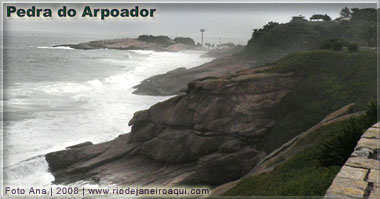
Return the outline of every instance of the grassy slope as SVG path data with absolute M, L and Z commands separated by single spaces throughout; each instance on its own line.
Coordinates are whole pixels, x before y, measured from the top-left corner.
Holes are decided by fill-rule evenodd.
M 288 73 L 292 73 L 298 78 L 300 78 L 299 82 L 291 92 L 277 105 L 269 112 L 269 116 L 274 118 L 278 121 L 276 125 L 259 144 L 259 147 L 264 149 L 269 152 L 277 148 L 287 141 L 319 122 L 323 117 L 349 103 L 356 103 L 358 109 L 364 110 L 368 102 L 372 99 L 376 99 L 376 51 L 372 50 L 362 50 L 358 52 L 337 51 L 321 51 L 307 51 L 295 53 L 284 58 L 275 63 L 273 68 L 268 72 Z
M 271 151 L 293 137 L 304 131 L 320 121 L 323 117 L 345 105 L 354 102 L 359 110 L 364 110 L 368 102 L 372 99 L 376 99 L 376 51 L 362 50 L 358 52 L 337 51 L 317 51 L 308 51 L 295 53 L 286 57 L 275 63 L 273 68 L 267 72 L 288 73 L 293 73 L 300 79 L 299 83 L 271 112 L 272 117 L 277 117 L 277 124 L 261 143 L 261 148 Z M 284 196 L 302 196 L 323 195 L 326 190 L 339 170 L 339 166 L 321 167 L 317 166 L 316 159 L 319 152 L 317 145 L 322 142 L 326 137 L 342 130 L 347 121 L 320 128 L 317 132 L 318 136 L 313 146 L 297 154 L 288 161 L 268 174 L 262 174 L 245 179 L 234 188 L 228 191 L 225 195 L 229 195 Z
M 268 174 L 262 174 L 244 179 L 238 185 L 223 195 L 232 196 L 247 196 L 251 195 L 260 196 L 318 196 L 323 195 L 336 175 L 340 168 L 339 166 L 321 167 L 317 166 L 316 158 L 318 155 L 319 151 L 316 146 L 324 139 L 320 140 L 311 147 L 295 155 L 289 160 Z M 344 121 L 323 127 L 316 132 L 321 137 L 325 137 L 343 129 L 347 121 Z

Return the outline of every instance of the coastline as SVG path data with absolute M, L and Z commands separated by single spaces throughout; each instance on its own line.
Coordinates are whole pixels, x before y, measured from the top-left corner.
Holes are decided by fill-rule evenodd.
M 189 67 L 196 66 L 211 59 L 208 58 L 197 58 L 203 53 L 199 51 L 184 51 L 176 53 L 167 52 L 139 51 L 97 50 L 92 51 L 38 48 L 38 46 L 50 46 L 39 41 L 33 46 L 27 43 L 25 47 L 19 48 L 42 54 L 49 53 L 47 60 L 54 61 L 49 65 L 49 72 L 56 68 L 67 70 L 67 73 L 57 72 L 57 77 L 64 77 L 70 73 L 70 77 L 63 81 L 53 79 L 55 73 L 50 73 L 53 80 L 47 79 L 37 82 L 22 82 L 12 87 L 6 93 L 15 100 L 8 102 L 8 107 L 18 106 L 11 109 L 15 112 L 7 119 L 7 132 L 12 132 L 12 139 L 7 142 L 7 154 L 13 159 L 7 159 L 5 171 L 5 177 L 7 184 L 15 186 L 20 183 L 35 185 L 47 186 L 55 179 L 48 171 L 48 166 L 44 157 L 46 153 L 63 149 L 68 146 L 81 142 L 90 141 L 94 143 L 98 143 L 113 139 L 119 135 L 129 131 L 128 122 L 135 111 L 145 109 L 157 102 L 167 99 L 167 97 L 141 96 L 132 94 L 132 86 L 142 80 L 166 69 L 170 70 L 179 66 Z M 57 59 L 63 54 L 69 55 L 74 59 Z M 72 75 L 70 71 L 75 71 L 80 66 L 83 70 Z M 28 87 L 28 92 L 21 94 L 24 87 Z M 24 143 L 25 137 L 34 136 Z M 37 114 L 28 114 L 34 111 L 38 107 Z M 52 43 L 57 41 L 53 36 Z M 17 112 L 28 112 L 22 115 Z M 73 119 L 78 117 L 84 120 Z M 30 151 L 24 152 L 27 147 Z M 144 72 L 144 67 L 149 70 Z M 38 146 L 35 142 L 41 142 Z M 26 57 L 25 62 L 30 60 Z M 14 117 L 19 115 L 23 118 Z M 42 126 L 41 120 L 45 121 Z M 71 62 L 76 65 L 67 64 Z M 25 147 L 16 147 L 21 145 Z M 13 141 L 17 138 L 17 142 Z
M 45 156 L 56 179 L 55 183 L 64 184 L 86 179 L 90 181 L 94 179 L 102 184 L 114 183 L 122 185 L 133 184 L 149 185 L 156 183 L 169 186 L 174 185 L 185 185 L 204 184 L 212 186 L 217 186 L 240 178 L 249 172 L 272 150 L 268 150 L 270 139 L 276 140 L 278 137 L 268 137 L 280 124 L 287 121 L 269 113 L 277 111 L 278 107 L 294 95 L 309 98 L 307 93 L 299 93 L 300 86 L 309 85 L 306 81 L 312 81 L 301 75 L 306 68 L 293 72 L 284 70 L 284 66 L 280 63 L 269 66 L 264 66 L 242 70 L 230 75 L 197 79 L 188 84 L 184 93 L 154 105 L 147 110 L 136 112 L 128 124 L 133 127 L 131 132 L 120 136 L 110 142 L 87 146 L 50 153 Z M 320 56 L 327 56 L 336 57 L 337 53 L 325 51 L 299 52 L 292 56 L 299 56 L 307 58 L 309 54 Z M 330 113 L 329 108 L 325 108 L 315 119 L 315 123 L 320 121 Z M 337 104 L 335 110 L 345 105 L 346 101 L 342 101 Z M 281 142 L 272 142 L 277 144 L 270 147 L 274 149 L 281 146 Z M 365 51 L 355 56 L 367 56 Z M 344 52 L 338 56 L 352 56 Z M 263 143 L 267 143 L 265 147 L 261 147 Z M 319 67 L 318 63 L 312 67 Z M 289 140 L 283 139 L 283 143 Z M 308 128 L 307 124 L 303 125 Z
M 61 187 L 80 186 L 84 191 L 89 187 L 104 188 L 137 186 L 142 187 L 159 186 L 167 188 L 203 186 L 212 192 L 212 196 L 316 196 L 346 194 L 343 190 L 360 191 L 359 196 L 370 197 L 377 189 L 373 174 L 377 171 L 373 164 L 356 170 L 358 156 L 372 162 L 379 160 L 378 148 L 374 147 L 376 127 L 364 132 L 371 126 L 378 127 L 379 106 L 375 100 L 377 96 L 377 51 L 376 44 L 377 8 L 367 5 L 356 8 L 330 4 L 326 10 L 336 10 L 335 14 L 312 14 L 310 18 L 305 14 L 316 8 L 312 6 L 303 15 L 291 16 L 295 9 L 290 9 L 286 16 L 290 19 L 285 22 L 273 18 L 260 28 L 249 20 L 242 20 L 246 25 L 234 28 L 240 22 L 235 17 L 216 21 L 217 15 L 207 24 L 202 15 L 198 18 L 202 23 L 183 23 L 184 17 L 175 14 L 182 8 L 175 6 L 171 21 L 150 29 L 140 23 L 118 27 L 111 23 L 103 24 L 104 32 L 110 32 L 106 38 L 112 38 L 119 29 L 123 35 L 118 39 L 80 38 L 80 31 L 65 38 L 55 35 L 9 35 L 4 46 L 7 67 L 4 67 L 4 83 L 7 94 L 4 98 L 4 127 L 7 139 L 5 143 L 6 165 L 3 169 L 6 186 Z M 246 39 L 243 29 L 251 36 L 244 46 L 227 39 L 230 30 L 239 39 Z M 247 14 L 260 20 L 248 9 L 248 4 L 239 4 Z M 193 10 L 188 4 L 185 13 L 204 12 L 203 8 Z M 359 180 L 360 187 L 345 186 L 354 181 Z M 210 4 L 204 5 L 208 12 L 215 8 Z M 163 23 L 155 19 L 150 25 Z M 230 20 L 236 20 L 236 24 L 225 24 Z M 198 14 L 184 20 L 195 20 Z M 142 32 L 160 35 L 145 34 L 132 38 Z M 219 21 L 223 27 L 215 31 Z M 91 22 L 88 27 L 100 28 Z M 223 14 L 237 14 L 231 11 Z M 217 33 L 219 44 L 215 40 Z

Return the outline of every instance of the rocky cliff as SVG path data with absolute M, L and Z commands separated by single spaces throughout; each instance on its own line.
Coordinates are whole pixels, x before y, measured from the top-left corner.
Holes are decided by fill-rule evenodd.
M 237 71 L 246 69 L 251 68 L 255 65 L 255 62 L 250 62 L 242 60 L 232 55 L 228 55 L 228 56 L 217 58 L 210 62 L 204 64 L 200 66 L 188 69 L 184 68 L 180 68 L 170 71 L 165 74 L 157 75 L 149 78 L 143 81 L 138 85 L 135 86 L 136 90 L 133 92 L 136 94 L 149 95 L 160 96 L 175 95 L 183 93 L 186 89 L 188 83 L 196 79 L 208 77 L 213 76 L 224 76 L 233 74 Z
M 233 64 L 241 64 L 240 60 L 226 59 L 231 62 L 220 61 L 228 69 L 230 74 L 217 77 L 206 77 L 190 82 L 183 94 L 154 105 L 147 110 L 137 112 L 128 124 L 133 126 L 131 132 L 120 136 L 114 140 L 104 143 L 93 145 L 86 144 L 60 151 L 47 154 L 46 159 L 55 178 L 55 183 L 67 183 L 80 180 L 92 180 L 98 183 L 126 185 L 137 184 L 141 185 L 158 184 L 163 185 L 186 184 L 218 185 L 240 178 L 257 165 L 266 155 L 322 120 L 328 114 L 350 103 L 356 103 L 359 110 L 369 101 L 376 96 L 376 51 L 354 52 L 311 51 L 293 54 L 269 66 L 242 70 L 232 74 L 236 69 Z
M 147 184 L 158 183 L 162 185 L 179 184 L 201 184 L 216 185 L 239 178 L 246 173 L 267 154 L 255 146 L 255 142 L 265 135 L 266 131 L 272 127 L 276 121 L 265 116 L 265 111 L 280 101 L 289 91 L 298 80 L 290 74 L 267 74 L 260 71 L 267 69 L 267 67 L 250 70 L 246 70 L 230 76 L 209 78 L 194 81 L 189 84 L 185 94 L 154 105 L 148 110 L 137 112 L 128 125 L 132 125 L 131 133 L 122 135 L 112 141 L 95 145 L 87 145 L 80 147 L 72 147 L 66 150 L 47 154 L 46 159 L 57 183 L 66 183 L 83 179 L 98 179 L 102 182 L 122 184 Z

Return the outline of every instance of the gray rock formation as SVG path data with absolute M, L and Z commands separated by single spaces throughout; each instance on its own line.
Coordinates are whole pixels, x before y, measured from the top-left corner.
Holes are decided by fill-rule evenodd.
M 173 42 L 167 46 L 151 42 L 147 42 L 136 39 L 128 38 L 124 38 L 122 39 L 102 40 L 86 42 L 77 44 L 68 44 L 56 45 L 55 47 L 63 46 L 70 47 L 76 49 L 86 50 L 99 49 L 106 49 L 129 50 L 148 50 L 161 51 L 176 52 L 184 50 L 192 50 L 199 49 L 195 46 L 191 46 L 183 44 Z
M 216 78 L 206 78 L 193 81 L 189 84 L 185 94 L 178 96 L 157 104 L 146 110 L 137 112 L 128 124 L 133 126 L 131 132 L 120 136 L 114 140 L 104 143 L 74 148 L 47 154 L 46 159 L 57 183 L 67 183 L 79 180 L 86 180 L 97 179 L 96 182 L 109 184 L 114 183 L 122 185 L 140 184 L 138 185 L 158 184 L 162 185 L 187 184 L 217 185 L 240 178 L 256 165 L 266 154 L 255 145 L 276 122 L 264 114 L 266 110 L 282 100 L 298 80 L 290 74 L 268 74 L 259 72 L 267 68 L 259 68 L 241 71 L 233 75 Z
M 224 76 L 233 75 L 237 71 L 241 70 L 245 70 L 254 66 L 255 62 L 247 62 L 233 56 L 228 56 L 219 58 L 204 64 L 200 66 L 189 69 L 184 68 L 180 68 L 170 71 L 165 74 L 157 75 L 149 78 L 143 81 L 138 85 L 133 88 L 137 89 L 133 92 L 136 94 L 146 95 L 163 96 L 177 95 L 183 93 L 186 89 L 188 83 L 198 79 L 213 76 Z
M 236 54 L 242 51 L 245 47 L 246 46 L 239 45 L 238 46 L 232 47 L 219 48 L 211 50 L 201 56 L 202 57 L 211 57 L 215 58 L 229 56 Z

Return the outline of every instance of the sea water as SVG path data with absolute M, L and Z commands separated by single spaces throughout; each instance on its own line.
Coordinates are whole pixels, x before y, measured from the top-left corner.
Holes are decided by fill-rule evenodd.
M 51 47 L 55 45 L 82 42 L 100 38 L 84 36 L 60 34 L 22 33 L 5 33 L 4 38 L 4 65 L 3 69 L 4 79 L 4 115 L 3 119 L 4 139 L 4 184 L 11 186 L 49 186 L 54 178 L 48 171 L 48 166 L 44 157 L 46 153 L 64 149 L 68 146 L 88 141 L 95 143 L 111 140 L 119 135 L 131 131 L 128 122 L 136 111 L 147 109 L 154 104 L 170 97 L 132 95 L 133 87 L 146 78 L 181 67 L 189 68 L 200 65 L 212 59 L 199 57 L 205 52 L 196 51 L 162 52 L 131 50 L 113 50 L 109 49 L 89 50 L 76 50 L 66 47 Z

